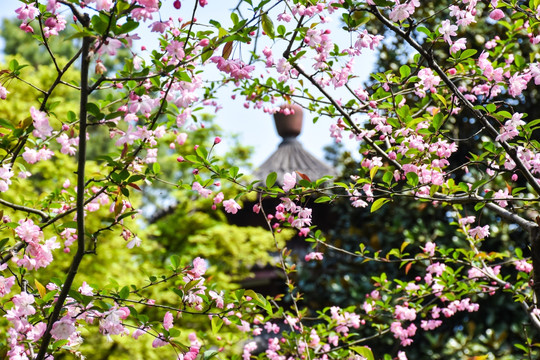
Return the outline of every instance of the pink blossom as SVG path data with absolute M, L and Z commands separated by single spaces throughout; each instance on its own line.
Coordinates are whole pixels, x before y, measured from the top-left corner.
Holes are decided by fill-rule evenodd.
M 90 286 L 84 281 L 81 286 L 78 290 L 82 295 L 88 296 L 92 296 L 94 295 L 93 290 L 94 289 Z
M 146 334 L 145 328 L 139 328 L 134 331 L 133 330 L 132 336 L 134 339 L 138 339 L 141 336 L 145 334 Z
M 389 15 L 389 18 L 393 21 L 397 22 L 402 21 L 410 17 L 414 11 L 415 10 L 414 6 L 410 3 L 407 3 L 403 4 L 399 4 L 395 6 L 392 10 Z
M 33 295 L 24 292 L 13 296 L 12 301 L 15 306 L 15 310 L 18 316 L 26 316 L 35 314 L 35 308 L 31 305 L 36 301 Z
M 231 199 L 223 201 L 223 205 L 225 210 L 227 213 L 236 214 L 241 207 L 234 199 Z
M 466 38 L 460 38 L 453 43 L 450 48 L 450 52 L 453 54 L 461 50 L 465 50 L 466 48 Z
M 17 13 L 17 18 L 20 20 L 33 20 L 37 15 L 39 11 L 35 7 L 33 3 L 32 3 L 25 5 L 15 10 L 15 13 Z
M 194 182 L 192 186 L 192 190 L 194 190 L 198 192 L 200 196 L 204 198 L 208 198 L 212 193 L 212 190 L 204 188 L 199 182 Z
M 6 278 L 2 276 L 0 276 L 0 297 L 2 297 L 9 293 L 11 291 L 11 287 L 14 285 L 15 281 L 15 277 L 13 276 Z
M 505 16 L 503 11 L 500 9 L 496 9 L 492 11 L 489 16 L 491 19 L 497 21 L 501 19 Z
M 207 269 L 207 265 L 205 260 L 200 257 L 198 257 L 193 260 L 193 267 L 191 271 L 192 274 L 194 275 L 195 279 L 199 278 L 204 275 Z
M 304 259 L 306 260 L 304 261 L 319 260 L 323 260 L 323 253 L 319 252 L 309 252 L 311 253 L 306 254 Z
M 11 169 L 11 165 L 9 164 L 3 164 L 0 168 L 0 192 L 4 192 L 7 191 L 11 182 L 10 178 L 14 176 L 13 170 L 12 172 Z
M 439 29 L 439 33 L 443 36 L 444 42 L 445 40 L 448 44 L 452 44 L 451 36 L 455 36 L 457 35 L 456 31 L 458 30 L 458 26 L 454 25 L 450 23 L 450 20 L 445 20 L 441 23 L 441 27 Z
M 184 48 L 184 43 L 175 40 L 171 40 L 173 41 L 170 41 L 166 48 L 167 52 L 170 56 L 174 56 L 177 60 L 181 60 L 184 59 L 185 55 Z
M 500 190 L 493 194 L 493 199 L 507 199 L 512 198 L 512 195 L 510 195 L 508 190 L 506 187 L 503 192 L 503 190 Z M 496 200 L 497 204 L 502 207 L 504 207 L 508 206 L 508 202 L 505 200 Z
M 113 1 L 111 0 L 90 0 L 90 2 L 95 2 L 96 4 L 96 10 L 100 11 L 103 10 L 108 11 L 112 8 L 113 4 Z
M 170 312 L 166 312 L 163 322 L 163 328 L 168 331 L 169 330 L 173 327 L 173 316 Z
M 16 234 L 24 241 L 28 243 L 32 243 L 37 242 L 44 236 L 39 226 L 35 225 L 31 219 L 26 220 L 20 220 L 19 225 L 15 230 Z
M 496 137 L 496 141 L 506 141 L 511 139 L 519 135 L 519 131 L 517 128 L 526 124 L 525 122 L 521 120 L 521 119 L 524 114 L 517 112 L 513 114 L 511 119 L 507 120 L 502 128 L 501 127 L 500 134 Z
M 74 324 L 74 320 L 69 316 L 65 316 L 60 320 L 54 323 L 51 332 L 51 336 L 56 340 L 69 339 L 72 334 L 77 330 Z
M 33 120 L 33 124 L 35 129 L 33 135 L 42 139 L 45 139 L 52 134 L 52 128 L 49 124 L 49 121 L 46 115 L 47 113 L 37 110 L 33 105 L 30 110 L 31 116 Z
M 180 145 L 182 145 L 186 142 L 188 135 L 189 134 L 183 133 L 179 133 L 176 138 L 176 142 Z
M 514 97 L 521 95 L 522 91 L 526 89 L 528 81 L 530 80 L 530 74 L 522 75 L 517 74 L 519 73 L 515 73 L 509 80 L 509 86 L 508 91 L 511 96 Z
M 224 308 L 224 305 L 223 292 L 218 293 L 212 290 L 210 290 L 209 293 L 210 297 L 216 302 L 216 307 L 222 309 Z
M 106 54 L 111 55 L 109 56 L 114 56 L 117 54 L 117 50 L 122 47 L 123 43 L 119 40 L 114 38 L 107 38 L 104 42 L 98 43 L 99 48 L 96 52 L 101 55 Z
M 55 36 L 59 34 L 59 32 L 65 29 L 67 21 L 65 19 L 63 15 L 59 14 L 58 15 L 54 15 L 50 17 L 45 20 L 45 26 L 43 29 L 44 34 L 46 38 L 47 38 L 54 35 Z
M 489 226 L 490 225 L 486 225 L 482 227 L 480 226 L 478 226 L 474 228 L 469 230 L 469 235 L 477 239 L 483 239 L 486 237 L 490 235 Z
M 422 320 L 421 323 L 421 328 L 426 331 L 433 330 L 443 324 L 441 320 Z
M 521 271 L 528 273 L 530 273 L 533 269 L 533 265 L 531 264 L 526 260 L 516 260 L 515 263 L 516 270 Z
M 437 92 L 435 87 L 438 86 L 441 80 L 439 76 L 434 75 L 432 70 L 429 68 L 423 68 L 423 69 L 419 71 L 418 76 L 420 78 L 423 89 L 428 89 L 433 93 Z M 418 88 L 418 83 L 417 86 Z
M 475 222 L 475 216 L 467 216 L 469 217 L 464 217 L 459 219 L 458 221 L 461 227 L 462 226 L 466 226 L 467 224 L 471 224 Z
M 214 204 L 218 204 L 222 202 L 224 198 L 224 196 L 223 192 L 218 193 L 214 198 L 213 201 Z
M 277 20 L 279 21 L 283 21 L 288 23 L 289 22 L 292 20 L 292 16 L 290 14 L 286 13 L 281 13 L 277 15 Z
M 413 309 L 406 307 L 407 306 L 396 305 L 394 315 L 395 318 L 399 320 L 405 320 L 414 321 L 416 318 L 416 311 Z
M 141 243 L 142 245 L 142 239 L 137 236 L 135 236 L 131 241 L 130 240 L 126 246 L 129 249 L 131 249 L 135 247 L 140 247 Z
M 0 99 L 5 100 L 7 97 L 7 95 L 9 92 L 4 86 L 0 85 Z
M 225 59 L 220 56 L 215 56 L 209 59 L 216 64 L 219 70 L 229 74 L 234 78 L 238 80 L 251 78 L 250 73 L 256 68 L 252 65 L 247 65 L 240 60 L 233 60 Z
M 427 253 L 430 256 L 434 256 L 436 245 L 435 243 L 431 242 L 427 242 L 423 250 L 425 252 L 423 253 Z
M 285 173 L 283 177 L 283 190 L 286 192 L 290 190 L 295 187 L 296 183 L 296 173 L 294 172 L 290 172 L 292 173 Z
M 110 310 L 104 314 L 104 318 L 100 321 L 99 328 L 101 333 L 108 336 L 113 335 L 128 334 L 129 332 L 122 323 L 122 320 L 126 318 L 129 314 L 129 309 L 125 308 L 117 308 L 115 307 Z
M 530 73 L 534 80 L 535 85 L 540 85 L 540 63 L 536 62 L 537 63 L 531 63 L 529 69 L 530 67 Z
M 57 137 L 56 141 L 62 146 L 61 151 L 61 153 L 66 154 L 72 155 L 72 156 L 76 154 L 76 146 L 78 146 L 79 141 L 78 137 L 70 138 L 69 138 L 67 134 L 64 133 Z
M 265 330 L 269 333 L 273 333 L 272 332 L 275 334 L 279 333 L 280 330 L 278 325 L 277 327 L 277 325 L 270 322 L 266 322 L 264 326 Z
M 401 351 L 398 351 L 398 353 L 397 360 L 408 360 L 408 359 L 405 352 Z
M 152 347 L 154 348 L 157 348 L 165 346 L 169 344 L 168 342 L 164 340 L 163 336 L 164 335 L 160 333 L 158 337 L 156 337 L 152 343 Z
M 427 272 L 431 274 L 435 274 L 435 276 L 441 276 L 444 271 L 447 265 L 437 262 L 436 263 L 430 264 L 426 269 Z
M 244 345 L 242 357 L 243 360 L 249 360 L 253 357 L 251 357 L 251 353 L 257 349 L 257 343 L 254 341 L 250 341 L 252 342 L 249 342 Z

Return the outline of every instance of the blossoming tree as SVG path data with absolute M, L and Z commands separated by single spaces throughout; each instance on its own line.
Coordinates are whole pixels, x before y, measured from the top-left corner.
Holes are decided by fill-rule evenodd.
M 0 272 L 0 305 L 7 324 L 5 335 L 6 356 L 11 359 L 48 359 L 68 351 L 80 357 L 85 328 L 96 327 L 106 337 L 152 337 L 153 348 L 173 348 L 178 359 L 217 358 L 321 359 L 406 358 L 407 349 L 421 333 L 432 332 L 457 313 L 478 311 L 477 297 L 510 293 L 530 319 L 530 334 L 540 331 L 540 312 L 536 305 L 540 292 L 540 239 L 538 213 L 540 157 L 536 130 L 540 121 L 518 111 L 519 98 L 540 83 L 539 46 L 540 2 L 470 0 L 437 5 L 431 13 L 419 17 L 420 1 L 352 0 L 240 0 L 224 24 L 214 20 L 202 24 L 196 17 L 211 1 L 174 1 L 173 5 L 185 18 L 166 18 L 159 0 L 24 0 L 16 12 L 22 29 L 45 49 L 56 71 L 54 80 L 42 88 L 23 76 L 25 65 L 13 60 L 1 73 L 0 99 L 10 102 L 10 83 L 21 82 L 41 94 L 19 119 L 1 119 L 0 203 L 3 209 Z M 261 202 L 252 209 L 266 219 L 271 234 L 291 227 L 318 249 L 306 255 L 305 261 L 324 261 L 323 251 L 346 251 L 328 243 L 312 222 L 307 200 L 332 203 L 338 198 L 348 198 L 350 205 L 375 212 L 389 202 L 405 199 L 447 209 L 446 220 L 454 227 L 457 246 L 441 246 L 435 242 L 407 243 L 385 252 L 372 252 L 362 243 L 346 255 L 401 268 L 403 277 L 392 279 L 385 273 L 372 274 L 373 289 L 358 308 L 331 307 L 313 315 L 304 305 L 292 275 L 295 269 L 288 252 L 276 243 L 291 305 L 286 308 L 248 289 L 225 293 L 205 279 L 207 264 L 201 256 L 187 264 L 172 256 L 168 272 L 131 284 L 88 284 L 78 281 L 84 258 L 98 257 L 104 237 L 124 237 L 127 252 L 145 241 L 130 231 L 127 220 L 140 214 L 130 202 L 131 193 L 164 181 L 157 154 L 165 143 L 171 153 L 184 143 L 194 128 L 205 126 L 196 115 L 219 105 L 218 89 L 234 84 L 237 98 L 264 112 L 289 111 L 278 106 L 293 101 L 331 121 L 330 136 L 339 142 L 347 137 L 357 142 L 362 158 L 361 168 L 347 181 L 328 186 L 328 178 L 310 179 L 301 173 L 289 173 L 277 187 L 275 174 L 249 183 L 236 167 L 223 167 L 211 153 L 223 140 L 217 136 L 211 147 L 195 146 L 192 152 L 177 153 L 178 162 L 191 166 L 193 172 L 168 186 L 190 190 L 234 215 L 241 209 L 241 195 L 256 192 Z M 367 22 L 376 22 L 411 51 L 399 68 L 372 74 L 373 82 L 365 88 L 355 76 L 355 59 L 365 51 L 376 50 L 386 39 L 365 29 Z M 174 325 L 188 315 L 208 319 L 217 342 L 222 327 L 233 327 L 254 338 L 265 335 L 265 345 L 247 339 L 236 355 L 208 345 L 203 334 L 182 335 Z M 59 168 L 55 190 L 49 194 L 13 193 L 15 182 L 33 181 L 33 167 L 60 154 L 71 156 L 76 164 L 76 182 L 71 184 Z M 515 246 L 487 253 L 481 249 L 496 224 L 483 222 L 482 213 L 495 214 L 487 218 L 511 224 L 528 234 L 526 252 Z M 98 170 L 87 171 L 86 148 L 93 140 L 89 128 L 106 128 L 114 153 L 99 154 Z M 51 39 L 62 36 L 69 19 L 77 33 L 66 40 L 77 44 L 77 53 L 66 61 L 59 61 L 49 45 Z M 498 30 L 481 51 L 468 47 L 464 32 L 485 21 Z M 63 116 L 56 115 L 51 97 L 63 86 L 78 91 L 79 106 Z M 47 269 L 59 248 L 73 255 L 64 279 L 48 278 Z M 136 49 L 137 30 L 147 26 L 160 40 L 158 50 Z M 133 54 L 115 74 L 106 68 L 104 58 L 116 55 L 121 48 Z M 154 287 L 167 287 L 178 306 L 157 304 L 147 293 Z M 387 353 L 372 353 L 369 341 L 386 336 L 399 345 Z M 94 212 L 106 206 L 111 215 L 98 226 L 87 226 Z M 219 187 L 224 180 L 238 186 L 238 197 L 226 199 Z M 478 124 L 474 132 L 453 136 L 459 120 Z M 517 347 L 532 356 L 536 347 L 527 334 Z M 282 203 L 270 212 L 261 205 L 265 197 L 279 198 Z M 474 143 L 467 157 L 452 156 L 463 142 Z M 209 67 L 217 68 L 224 76 L 217 82 L 205 77 Z M 342 22 L 342 35 L 331 32 L 327 22 Z M 66 82 L 66 74 L 76 69 L 79 80 Z M 441 21 L 428 27 L 433 17 Z

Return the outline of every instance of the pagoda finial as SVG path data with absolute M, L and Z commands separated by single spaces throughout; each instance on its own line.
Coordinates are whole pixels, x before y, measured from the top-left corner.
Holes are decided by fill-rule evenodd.
M 283 138 L 297 137 L 301 133 L 302 127 L 303 115 L 303 111 L 302 107 L 296 104 L 285 104 L 280 106 L 280 111 L 274 114 L 274 118 L 278 134 Z

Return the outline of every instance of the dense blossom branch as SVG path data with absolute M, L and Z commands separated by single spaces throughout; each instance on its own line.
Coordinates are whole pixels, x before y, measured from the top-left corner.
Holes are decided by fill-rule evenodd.
M 493 138 L 497 137 L 499 133 L 491 124 L 485 115 L 481 111 L 474 108 L 474 106 L 464 95 L 450 79 L 437 63 L 433 55 L 426 50 L 408 34 L 394 25 L 386 18 L 382 15 L 377 7 L 372 6 L 370 11 L 389 29 L 404 40 L 416 50 L 428 63 L 429 67 L 433 69 L 458 99 L 482 124 Z M 517 155 L 516 149 L 503 140 L 496 140 L 509 155 L 526 178 L 531 187 L 540 195 L 540 182 L 535 178 Z

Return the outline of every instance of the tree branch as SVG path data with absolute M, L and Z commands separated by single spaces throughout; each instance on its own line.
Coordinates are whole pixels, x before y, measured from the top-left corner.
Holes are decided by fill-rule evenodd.
M 37 209 L 11 203 L 2 199 L 0 199 L 0 204 L 4 205 L 18 211 L 21 211 L 38 215 L 42 218 L 42 222 L 48 221 L 50 217 L 44 212 Z
M 35 360 L 41 360 L 45 359 L 48 347 L 51 340 L 51 332 L 53 325 L 58 319 L 61 313 L 65 301 L 71 288 L 81 262 L 85 254 L 85 226 L 84 201 L 86 149 L 87 106 L 88 98 L 88 80 L 90 59 L 89 54 L 90 45 L 93 40 L 89 37 L 84 37 L 82 46 L 81 69 L 81 83 L 79 137 L 79 148 L 77 158 L 78 162 L 77 179 L 77 194 L 76 201 L 77 223 L 77 251 L 73 258 L 71 265 L 53 311 L 48 321 L 47 328 L 42 338 L 42 342 Z

